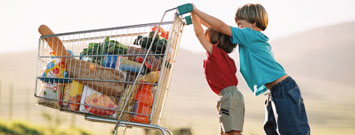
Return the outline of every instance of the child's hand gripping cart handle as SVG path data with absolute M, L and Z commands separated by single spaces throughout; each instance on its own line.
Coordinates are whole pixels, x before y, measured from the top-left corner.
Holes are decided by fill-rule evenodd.
M 190 3 L 186 3 L 188 4 L 184 4 L 177 7 L 179 14 L 180 15 L 181 15 L 192 12 L 193 8 L 193 5 Z M 192 24 L 192 21 L 191 16 L 186 16 L 185 19 L 187 25 Z
M 193 8 L 193 5 L 191 3 L 187 3 L 182 5 L 181 5 L 177 7 L 167 10 L 165 12 L 163 16 L 164 19 L 165 14 L 170 11 L 175 10 L 179 11 L 176 13 L 181 16 L 187 13 L 188 13 L 192 12 Z M 186 24 L 187 25 L 193 24 L 192 23 L 192 21 L 190 16 L 186 16 L 184 17 Z

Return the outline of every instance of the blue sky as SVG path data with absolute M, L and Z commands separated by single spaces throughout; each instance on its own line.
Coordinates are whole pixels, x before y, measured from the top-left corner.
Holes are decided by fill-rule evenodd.
M 267 29 L 264 33 L 272 40 L 274 40 L 291 35 L 295 33 L 314 28 L 355 20 L 355 8 L 353 8 L 355 1 L 351 0 L 339 0 L 335 1 L 331 0 L 255 0 L 227 0 L 215 1 L 195 0 L 152 0 L 148 1 L 130 0 L 102 0 L 98 1 L 86 0 L 63 0 L 59 1 L 37 0 L 0 0 L 0 19 L 1 17 L 0 33 L 1 45 L 0 54 L 12 52 L 31 50 L 37 50 L 39 34 L 36 30 L 40 24 L 45 24 L 51 27 L 57 33 L 120 26 L 145 23 L 156 22 L 160 21 L 162 15 L 165 10 L 188 2 L 192 2 L 201 10 L 220 19 L 230 25 L 234 25 L 234 14 L 237 8 L 247 3 L 260 3 L 264 5 L 269 15 L 269 25 Z M 195 37 L 191 26 L 185 27 L 180 47 L 195 52 L 203 52 L 203 49 Z

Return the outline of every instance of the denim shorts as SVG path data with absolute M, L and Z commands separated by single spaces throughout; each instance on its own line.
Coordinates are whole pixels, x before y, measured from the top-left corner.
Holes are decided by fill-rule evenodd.
M 271 94 L 266 94 L 268 95 L 267 99 L 265 103 L 266 111 L 264 127 L 265 133 L 268 135 L 310 135 L 310 128 L 308 122 L 304 104 L 299 88 L 295 81 L 290 77 L 286 78 L 286 79 L 275 85 L 271 89 Z

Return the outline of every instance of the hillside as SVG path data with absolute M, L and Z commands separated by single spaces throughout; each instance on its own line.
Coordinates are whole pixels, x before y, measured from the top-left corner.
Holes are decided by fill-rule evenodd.
M 280 59 L 281 62 L 286 64 L 286 69 L 299 74 L 311 76 L 320 79 L 325 79 L 331 81 L 335 81 L 341 83 L 355 84 L 355 79 L 347 75 L 355 75 L 355 60 L 352 60 L 355 56 L 353 52 L 355 48 L 355 22 L 348 22 L 341 24 L 335 25 L 303 32 L 286 38 L 271 42 L 276 57 Z
M 27 88 L 28 89 L 32 89 L 35 84 L 34 79 L 35 81 L 35 74 L 37 66 L 37 51 L 28 51 L 24 52 L 21 52 L 4 54 L 0 54 L 0 60 L 1 64 L 0 69 L 0 79 L 3 84 L 7 84 L 11 83 L 17 87 L 23 89 Z

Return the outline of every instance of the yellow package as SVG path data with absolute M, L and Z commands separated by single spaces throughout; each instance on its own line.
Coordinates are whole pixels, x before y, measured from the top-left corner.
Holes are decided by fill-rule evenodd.
M 81 97 L 82 97 L 83 89 L 83 84 L 77 81 L 72 81 L 72 83 L 69 83 L 65 84 L 63 99 L 62 108 L 65 109 L 75 110 L 75 111 L 79 110 Z

